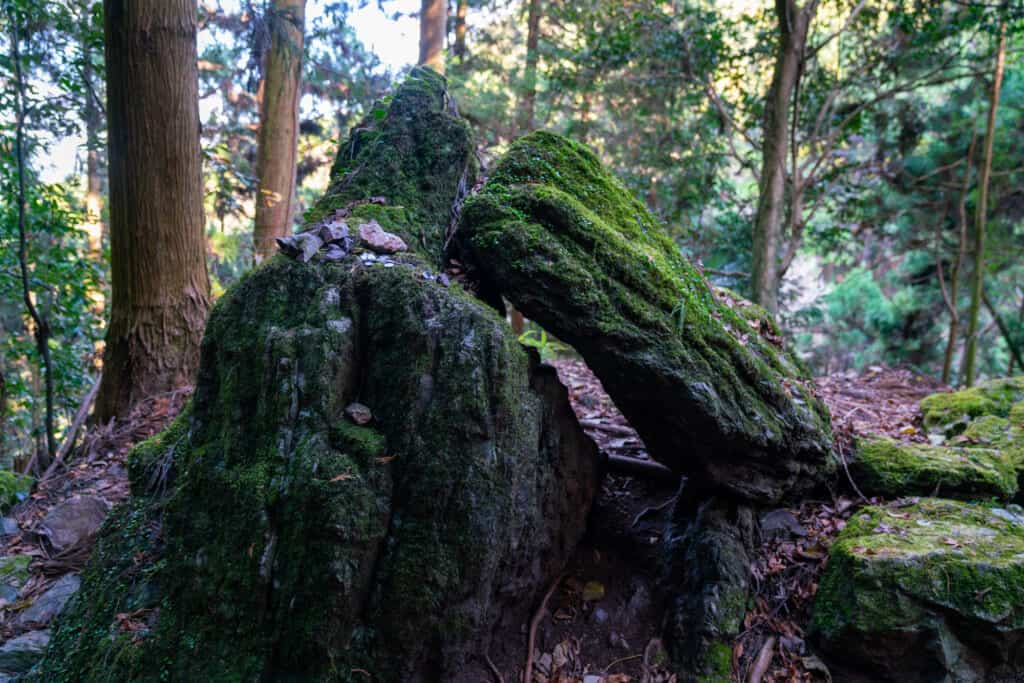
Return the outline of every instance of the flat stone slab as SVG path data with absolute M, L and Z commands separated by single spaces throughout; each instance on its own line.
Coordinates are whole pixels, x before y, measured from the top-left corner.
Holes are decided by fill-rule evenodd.
M 0 673 L 15 674 L 25 673 L 41 658 L 50 640 L 50 633 L 48 629 L 38 631 L 31 631 L 11 639 L 0 645 Z
M 776 326 L 763 310 L 727 291 L 712 288 L 643 205 L 604 168 L 588 148 L 550 133 L 538 132 L 517 140 L 494 170 L 481 192 L 466 199 L 455 240 L 457 251 L 483 290 L 496 292 L 582 355 L 644 442 L 653 458 L 690 477 L 693 483 L 768 504 L 813 488 L 835 471 L 829 415 L 800 362 L 785 349 Z
M 17 615 L 15 619 L 15 624 L 18 628 L 35 627 L 48 625 L 51 621 L 63 611 L 69 601 L 79 589 L 81 582 L 77 574 L 69 574 L 60 578 L 46 591 L 42 594 L 28 607 Z
M 828 563 L 814 604 L 811 631 L 822 647 L 835 658 L 872 672 L 881 680 L 937 680 L 982 681 L 998 672 L 1018 670 L 1024 663 L 1024 518 L 1024 509 L 968 503 L 925 497 L 913 504 L 885 507 L 868 507 L 854 515 L 831 547 Z
M 855 462 L 850 466 L 854 479 L 866 494 L 888 497 L 936 494 L 966 500 L 996 497 L 1010 499 L 1019 491 L 1015 463 L 1001 450 L 980 445 L 973 447 L 907 443 L 884 437 L 869 436 L 858 439 Z
M 50 510 L 40 523 L 37 533 L 45 537 L 56 550 L 62 550 L 70 547 L 96 533 L 108 514 L 110 507 L 106 501 L 96 496 L 79 496 L 62 503 Z

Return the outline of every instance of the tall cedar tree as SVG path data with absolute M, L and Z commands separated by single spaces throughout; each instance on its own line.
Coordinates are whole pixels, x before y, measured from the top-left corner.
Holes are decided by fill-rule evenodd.
M 299 105 L 304 32 L 305 0 L 272 0 L 266 18 L 270 35 L 270 46 L 264 61 L 256 167 L 258 182 L 254 234 L 255 258 L 257 263 L 276 253 L 275 239 L 289 233 L 293 216 L 297 150 Z
M 779 34 L 779 39 L 771 84 L 765 104 L 762 151 L 762 165 L 759 194 L 753 237 L 752 287 L 755 301 L 773 314 L 778 313 L 778 292 L 780 277 L 780 248 L 786 185 L 786 169 L 789 141 L 789 118 L 801 74 L 809 28 L 817 8 L 818 0 L 808 0 L 801 9 L 794 0 L 776 0 L 776 11 Z M 791 207 L 794 213 L 799 212 L 799 207 Z
M 140 399 L 191 382 L 198 363 L 198 350 L 210 302 L 210 287 L 204 260 L 204 223 L 199 131 L 197 53 L 197 0 L 105 0 L 110 231 L 112 284 L 111 319 L 106 338 L 104 371 L 94 416 L 100 423 L 125 413 Z
M 422 0 L 421 6 L 420 21 L 419 65 L 428 66 L 441 74 L 445 74 L 445 66 L 444 43 L 447 30 L 447 0 Z

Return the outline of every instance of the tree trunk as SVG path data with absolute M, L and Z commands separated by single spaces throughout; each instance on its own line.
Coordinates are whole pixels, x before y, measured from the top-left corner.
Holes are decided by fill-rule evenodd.
M 455 27 L 455 39 L 453 52 L 455 57 L 462 61 L 468 56 L 467 46 L 466 45 L 468 0 L 457 0 L 456 8 Z
M 447 29 L 447 0 L 422 0 L 421 4 L 420 27 L 420 47 L 418 64 L 429 67 L 443 75 L 445 71 L 444 46 L 445 36 Z
M 522 101 L 520 112 L 520 135 L 530 132 L 535 127 L 535 108 L 537 77 L 537 70 L 539 59 L 539 31 L 541 15 L 541 0 L 529 0 L 527 35 L 527 48 Z
M 817 8 L 817 0 L 809 0 L 803 8 L 798 8 L 794 0 L 776 0 L 776 11 L 779 27 L 779 41 L 772 81 L 767 96 L 765 106 L 762 151 L 762 165 L 758 204 L 753 233 L 752 287 L 754 300 L 774 315 L 778 312 L 778 293 L 781 276 L 779 260 L 785 197 L 786 165 L 788 150 L 790 108 L 798 82 L 809 26 Z
M 1000 36 L 996 56 L 991 97 L 986 129 L 986 134 L 982 165 L 979 176 L 978 195 L 975 220 L 975 242 L 974 267 L 965 354 L 963 381 L 966 386 L 972 386 L 976 375 L 976 363 L 979 313 L 982 302 L 984 285 L 984 257 L 988 194 L 997 111 L 1004 69 L 1006 45 L 1005 24 L 1000 27 Z
M 967 236 L 967 229 L 966 206 L 977 136 L 972 123 L 972 135 L 965 163 L 964 177 L 958 202 L 958 250 L 951 274 L 947 306 L 950 316 L 950 322 L 947 337 L 947 342 L 943 361 L 942 380 L 943 384 L 950 384 L 953 358 L 960 325 L 958 302 L 960 275 L 966 250 Z
M 209 283 L 205 265 L 196 36 L 197 0 L 105 0 L 110 230 L 112 281 L 111 319 L 106 338 L 103 376 L 94 416 L 100 423 L 125 414 L 137 400 L 191 382 L 198 362 L 199 344 L 210 302 Z
M 95 99 L 95 80 L 90 49 L 87 41 L 83 40 L 83 56 L 82 79 L 86 86 L 86 92 L 84 96 L 83 119 L 86 135 L 86 191 L 85 198 L 86 220 L 90 256 L 97 261 L 102 260 L 104 233 L 102 214 L 101 180 L 99 166 L 99 138 L 102 121 L 100 109 Z M 102 292 L 99 302 L 102 308 Z
M 256 166 L 258 180 L 254 235 L 254 256 L 257 264 L 276 253 L 275 239 L 290 233 L 293 216 L 298 132 L 298 123 L 303 42 L 305 0 L 272 0 L 267 18 L 271 35 L 271 42 L 264 65 Z

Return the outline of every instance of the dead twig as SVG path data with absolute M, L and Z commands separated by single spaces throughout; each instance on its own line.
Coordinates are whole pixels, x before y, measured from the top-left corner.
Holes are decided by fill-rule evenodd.
M 603 673 L 608 673 L 615 665 L 636 659 L 639 659 L 645 656 L 642 654 L 637 654 L 620 658 L 615 660 L 610 663 L 603 669 Z
M 639 512 L 634 518 L 631 528 L 635 528 L 640 521 L 649 514 L 660 512 L 670 505 L 676 500 L 676 496 L 674 495 L 663 502 L 655 506 L 649 506 Z
M 524 673 L 523 683 L 530 683 L 532 678 L 533 658 L 536 637 L 536 633 L 540 623 L 547 612 L 547 604 L 551 596 L 560 584 L 565 572 L 558 575 L 546 593 L 537 611 L 532 618 L 529 631 L 528 644 L 528 653 Z
M 78 433 L 85 421 L 98 392 L 102 375 L 102 370 L 97 376 L 92 386 L 82 402 L 67 433 L 64 441 L 54 459 L 40 479 L 40 483 L 45 482 L 55 471 L 58 465 L 63 465 L 64 460 L 74 445 Z
M 760 683 L 768 668 L 772 660 L 773 652 L 776 640 L 775 636 L 770 636 L 765 642 L 760 651 L 748 678 L 748 683 Z
M 505 683 L 504 677 L 500 672 L 494 663 L 491 659 L 488 653 L 484 652 L 483 657 L 490 670 L 494 676 L 497 683 Z
M 847 478 L 851 486 L 862 501 L 867 502 L 868 498 L 863 493 L 856 484 L 853 479 L 849 469 L 845 453 L 845 448 L 840 445 L 837 449 L 839 455 Z

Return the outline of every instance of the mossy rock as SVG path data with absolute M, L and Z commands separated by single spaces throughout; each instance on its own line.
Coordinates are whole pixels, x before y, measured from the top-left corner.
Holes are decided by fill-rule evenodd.
M 950 437 L 962 433 L 972 418 L 989 415 L 1007 418 L 1014 404 L 1024 401 L 1024 376 L 1010 378 L 990 380 L 970 388 L 954 392 L 934 394 L 923 399 L 920 404 L 924 425 L 928 431 Z
M 907 443 L 880 436 L 859 437 L 856 446 L 856 461 L 850 466 L 854 479 L 866 494 L 888 497 L 940 494 L 949 497 L 968 500 L 991 498 L 1010 499 L 1018 492 L 1016 462 L 995 444 L 979 443 L 968 448 L 966 442 L 960 446 Z
M 28 496 L 34 481 L 33 477 L 8 470 L 0 470 L 0 511 L 5 511 Z
M 561 568 L 583 533 L 586 514 L 598 483 L 598 453 L 574 420 L 565 391 L 550 368 L 536 365 L 496 313 L 464 292 L 422 279 L 423 264 L 361 266 L 356 258 L 336 265 L 300 264 L 278 256 L 246 277 L 219 301 L 209 320 L 192 408 L 159 436 L 134 449 L 129 459 L 134 501 L 120 508 L 106 525 L 73 610 L 61 619 L 40 674 L 45 681 L 151 680 L 359 680 L 358 668 L 383 681 L 445 680 L 464 668 L 469 654 L 484 646 L 493 624 L 507 610 L 522 609 Z M 151 632 L 138 642 L 120 632 L 115 614 L 157 608 Z M 348 421 L 344 408 L 355 400 L 372 408 L 373 423 L 360 427 Z
M 901 507 L 868 507 L 856 513 L 833 544 L 814 604 L 811 626 L 812 637 L 841 664 L 867 671 L 872 680 L 901 681 L 968 681 L 1001 680 L 1001 675 L 1024 667 L 1024 535 L 1024 510 L 925 497 L 915 504 Z
M 475 172 L 472 139 L 444 92 L 444 80 L 431 72 L 416 68 L 372 125 L 354 130 L 338 157 L 331 189 L 308 217 L 312 222 L 339 208 L 353 216 L 372 217 L 404 237 L 414 252 L 367 265 L 354 255 L 339 263 L 299 263 L 278 255 L 244 277 L 217 302 L 207 324 L 193 402 L 166 431 L 134 449 L 128 458 L 133 497 L 113 512 L 104 525 L 73 608 L 60 618 L 37 678 L 48 683 L 107 681 L 364 681 L 368 671 L 376 682 L 478 680 L 488 674 L 472 671 L 499 617 L 527 620 L 534 601 L 562 569 L 581 537 L 600 474 L 599 452 L 579 427 L 556 373 L 522 347 L 502 317 L 455 284 L 448 288 L 424 273 L 438 264 L 453 208 Z M 369 406 L 373 420 L 358 426 L 345 413 L 353 401 Z M 116 615 L 141 614 L 148 628 L 133 634 Z
M 579 351 L 642 438 L 654 458 L 689 476 L 695 485 L 705 485 L 756 501 L 769 502 L 810 489 L 830 476 L 835 467 L 828 410 L 815 394 L 810 378 L 796 358 L 783 347 L 770 317 L 733 294 L 712 288 L 698 270 L 689 264 L 658 222 L 586 147 L 551 133 L 537 132 L 515 141 L 480 191 L 466 200 L 455 240 L 456 250 L 486 291 L 498 291 L 529 317 Z
M 724 497 L 702 498 L 699 492 L 692 496 L 684 490 L 676 501 L 662 541 L 664 575 L 660 583 L 669 599 L 665 619 L 665 640 L 679 681 L 698 681 L 702 683 L 728 683 L 733 680 L 732 645 L 742 628 L 750 592 L 751 561 L 756 525 L 752 507 Z
M 461 119 L 448 93 L 445 79 L 428 68 L 418 67 L 413 69 L 388 102 L 378 102 L 367 117 L 350 132 L 349 138 L 340 145 L 332 170 L 330 187 L 305 215 L 304 223 L 309 227 L 339 209 L 349 208 L 351 214 L 346 220 L 354 227 L 361 221 L 377 220 L 385 229 L 400 236 L 410 248 L 422 255 L 435 267 L 441 264 L 445 245 L 457 208 L 466 192 L 474 185 L 478 168 L 472 134 L 467 122 Z M 352 204 L 377 197 L 386 201 L 384 207 L 373 203 Z

